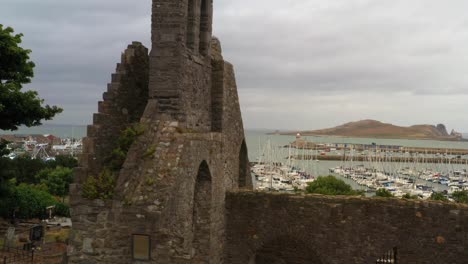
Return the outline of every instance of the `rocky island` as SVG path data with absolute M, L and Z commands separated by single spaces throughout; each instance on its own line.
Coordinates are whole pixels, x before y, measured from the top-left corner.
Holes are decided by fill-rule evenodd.
M 294 132 L 280 133 L 282 135 L 294 135 L 298 133 L 304 136 L 328 136 L 351 137 L 375 138 L 396 139 L 419 139 L 457 141 L 463 141 L 463 135 L 453 130 L 449 135 L 445 125 L 441 124 L 435 125 L 416 125 L 408 127 L 398 126 L 374 120 L 362 120 L 360 121 L 347 123 L 336 127 L 310 131 L 298 131 Z

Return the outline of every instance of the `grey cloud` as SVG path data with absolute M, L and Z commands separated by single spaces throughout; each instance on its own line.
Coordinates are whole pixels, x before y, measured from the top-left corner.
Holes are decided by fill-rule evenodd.
M 116 64 L 120 59 L 120 54 L 131 41 L 136 40 L 141 41 L 148 45 L 150 37 L 150 9 L 151 1 L 141 1 L 137 4 L 132 1 L 72 1 L 50 0 L 37 1 L 23 0 L 5 0 L 0 3 L 0 23 L 11 26 L 18 32 L 24 33 L 23 46 L 33 50 L 32 59 L 36 64 L 35 77 L 32 84 L 26 85 L 26 89 L 38 90 L 41 96 L 50 104 L 56 104 L 64 108 L 64 113 L 57 117 L 53 122 L 58 123 L 72 123 L 83 124 L 90 123 L 92 119 L 92 113 L 96 111 L 97 104 L 106 88 Z
M 431 93 L 466 93 L 467 82 L 459 69 L 466 65 L 462 55 L 468 51 L 464 44 L 468 40 L 466 32 L 459 32 L 459 25 L 464 19 L 461 10 L 468 5 L 460 0 L 450 4 L 433 1 L 367 1 L 337 1 L 327 6 L 324 1 L 300 1 L 293 5 L 286 1 L 256 1 L 269 6 L 271 2 L 275 8 L 266 13 L 262 7 L 242 21 L 236 22 L 242 14 L 226 12 L 225 24 L 242 24 L 233 27 L 238 35 L 226 35 L 228 48 L 234 51 L 234 56 L 239 61 L 234 64 L 242 68 L 239 73 L 243 80 L 248 80 L 247 86 L 253 80 L 256 87 L 278 89 L 291 87 L 304 90 L 300 92 L 328 91 L 339 91 L 345 89 L 353 89 L 358 91 L 377 90 L 384 92 L 406 91 L 410 90 L 418 94 Z M 450 74 L 458 70 L 457 76 Z
M 466 0 L 439 1 L 435 0 L 241 0 L 215 0 L 215 33 L 222 41 L 225 58 L 235 65 L 244 116 L 248 127 L 289 127 L 316 128 L 351 119 L 372 118 L 397 123 L 447 122 L 449 127 L 468 130 L 460 101 L 468 98 L 468 80 L 466 76 L 468 45 L 468 21 L 465 14 L 468 7 Z M 142 41 L 146 46 L 150 46 L 150 0 L 88 0 L 74 1 L 52 0 L 2 0 L 0 4 L 0 23 L 14 27 L 16 31 L 25 33 L 24 46 L 33 50 L 33 59 L 37 64 L 35 81 L 26 88 L 36 89 L 50 103 L 62 105 L 67 111 L 53 122 L 89 123 L 98 101 L 126 45 L 134 40 Z

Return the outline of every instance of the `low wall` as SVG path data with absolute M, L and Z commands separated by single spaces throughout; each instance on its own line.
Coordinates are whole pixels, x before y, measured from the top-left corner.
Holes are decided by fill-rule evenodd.
M 252 192 L 228 193 L 226 200 L 227 216 L 225 260 L 229 264 L 296 263 L 374 263 L 387 252 L 397 246 L 399 263 L 415 263 L 448 264 L 467 263 L 468 255 L 468 206 L 449 203 L 392 199 L 349 197 L 337 197 L 310 195 L 298 195 Z

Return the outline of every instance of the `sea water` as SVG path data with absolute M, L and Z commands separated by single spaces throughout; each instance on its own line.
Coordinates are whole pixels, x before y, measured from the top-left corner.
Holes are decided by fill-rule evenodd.
M 308 136 L 302 138 L 308 141 L 318 143 L 355 144 L 370 144 L 374 143 L 377 145 L 393 145 L 407 147 L 436 148 L 459 149 L 468 149 L 468 142 L 441 141 L 429 140 L 380 139 L 372 138 L 354 138 L 314 136 Z M 267 134 L 273 130 L 251 130 L 247 129 L 245 133 L 249 157 L 250 161 L 259 161 L 266 155 L 265 150 L 265 145 L 268 144 L 278 153 L 276 156 L 277 162 L 287 163 L 288 149 L 284 147 L 295 141 L 296 137 L 292 136 L 273 135 Z M 37 127 L 30 128 L 22 127 L 16 131 L 0 131 L 0 134 L 19 134 L 24 135 L 39 134 L 43 135 L 45 134 L 54 135 L 61 138 L 81 138 L 86 136 L 87 126 L 81 125 L 44 125 Z M 294 165 L 303 169 L 315 176 L 329 174 L 329 168 L 336 167 L 342 165 L 342 161 L 309 161 L 294 161 Z M 350 179 L 344 179 L 348 183 L 357 189 L 361 188 Z M 446 189 L 444 186 L 435 185 L 436 189 Z M 463 169 L 463 165 L 456 168 Z

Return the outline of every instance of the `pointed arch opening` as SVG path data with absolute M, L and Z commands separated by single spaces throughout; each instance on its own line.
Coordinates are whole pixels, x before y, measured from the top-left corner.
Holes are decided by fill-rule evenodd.
M 248 152 L 245 140 L 243 140 L 241 146 L 239 154 L 239 175 L 238 184 L 239 188 L 242 188 L 247 187 L 248 179 L 250 175 L 249 167 Z
M 193 214 L 193 238 L 194 260 L 200 263 L 209 263 L 211 230 L 211 218 L 212 196 L 212 179 L 209 167 L 206 161 L 203 161 L 199 167 L 195 184 Z
M 222 132 L 223 130 L 224 103 L 224 61 L 211 60 L 212 67 L 211 86 L 211 128 L 212 132 Z

